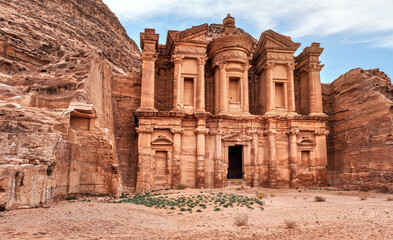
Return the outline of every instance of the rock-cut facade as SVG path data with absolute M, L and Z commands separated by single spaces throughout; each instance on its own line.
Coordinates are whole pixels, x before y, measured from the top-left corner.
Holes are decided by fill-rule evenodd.
M 255 187 L 291 187 L 327 185 L 327 163 L 326 126 L 328 118 L 323 112 L 320 73 L 322 66 L 319 57 L 323 50 L 318 43 L 313 43 L 302 51 L 298 56 L 293 55 L 301 45 L 288 37 L 269 30 L 262 33 L 258 41 L 235 26 L 235 19 L 229 15 L 224 20 L 219 34 L 213 34 L 212 26 L 207 24 L 193 27 L 183 31 L 168 31 L 166 44 L 158 44 L 159 36 L 154 29 L 146 29 L 140 36 L 142 55 L 142 73 L 140 106 L 135 112 L 137 123 L 136 130 L 138 134 L 138 163 L 136 182 L 136 191 L 145 191 L 166 188 L 174 188 L 181 184 L 191 188 L 218 188 L 235 185 Z

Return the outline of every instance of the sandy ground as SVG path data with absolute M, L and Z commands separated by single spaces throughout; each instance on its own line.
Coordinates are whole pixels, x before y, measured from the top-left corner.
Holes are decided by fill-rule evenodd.
M 68 201 L 53 204 L 48 208 L 22 209 L 4 212 L 0 212 L 0 239 L 7 239 L 340 239 L 393 239 L 393 201 L 387 201 L 388 195 L 384 194 L 348 192 L 334 192 L 323 190 L 312 190 L 299 192 L 295 190 L 250 189 L 202 190 L 206 192 L 217 192 L 232 193 L 254 197 L 256 191 L 271 195 L 263 199 L 265 203 L 264 210 L 258 209 L 251 210 L 244 207 L 225 208 L 220 211 L 214 211 L 210 207 L 199 213 L 194 211 L 193 213 L 151 208 L 127 203 L 106 203 L 104 199 L 94 198 L 89 202 L 79 200 L 74 202 Z M 247 226 L 236 226 L 233 219 L 240 214 L 248 214 L 248 222 Z M 188 195 L 194 195 L 199 194 L 201 190 L 194 190 L 181 190 L 181 194 Z M 326 196 L 326 202 L 314 202 L 314 196 Z M 285 220 L 295 222 L 297 226 L 293 230 L 287 227 Z M 367 195 L 367 200 L 360 200 L 360 195 Z

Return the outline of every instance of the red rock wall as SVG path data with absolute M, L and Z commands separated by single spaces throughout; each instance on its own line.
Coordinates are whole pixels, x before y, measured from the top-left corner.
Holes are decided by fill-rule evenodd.
M 121 172 L 124 191 L 130 192 L 135 191 L 136 184 L 137 162 L 138 157 L 137 154 L 137 135 L 135 128 L 137 123 L 133 113 L 140 105 L 140 96 L 141 78 L 140 74 L 131 74 L 126 76 L 122 75 L 115 75 L 112 82 L 112 98 L 114 121 L 114 127 L 115 125 L 114 133 L 116 141 L 118 159 L 120 172 Z
M 336 79 L 333 83 L 324 85 L 323 89 L 324 111 L 332 118 L 329 124 L 328 147 L 328 164 L 329 180 L 330 184 L 347 188 L 366 190 L 371 189 L 378 189 L 382 191 L 393 191 L 393 143 L 392 139 L 393 127 L 393 88 L 390 80 L 384 73 L 380 72 L 376 69 L 370 70 L 354 69 Z
M 128 161 L 132 162 L 136 153 L 132 145 L 136 140 L 133 124 L 132 110 L 139 105 L 138 98 L 128 96 L 135 96 L 135 92 L 129 93 L 126 84 L 135 82 L 140 68 L 140 53 L 134 41 L 130 39 L 116 17 L 105 4 L 98 0 L 81 1 L 77 0 L 8 1 L 0 0 L 0 177 L 0 208 L 16 208 L 20 206 L 37 206 L 53 200 L 81 194 L 102 195 L 120 195 L 122 188 L 120 165 Z M 122 78 L 130 80 L 125 82 L 117 81 Z M 125 180 L 127 186 L 135 183 Z M 128 168 L 123 171 L 127 178 Z

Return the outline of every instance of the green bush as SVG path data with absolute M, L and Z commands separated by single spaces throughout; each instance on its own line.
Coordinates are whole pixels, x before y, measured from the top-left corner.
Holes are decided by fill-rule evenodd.
M 77 200 L 77 198 L 73 196 L 68 196 L 70 197 L 66 197 L 65 200 Z
M 187 187 L 187 185 L 181 184 L 180 184 L 176 186 L 176 189 L 179 190 L 186 189 Z
M 149 207 L 153 207 L 159 209 L 168 209 L 174 210 L 177 208 L 181 211 L 187 211 L 191 212 L 195 207 L 197 212 L 201 212 L 201 209 L 207 209 L 207 206 L 212 206 L 214 211 L 220 211 L 222 206 L 223 208 L 227 208 L 236 206 L 241 207 L 246 207 L 251 210 L 255 208 L 260 208 L 263 210 L 262 206 L 264 202 L 256 198 L 252 198 L 245 196 L 233 194 L 213 193 L 209 193 L 196 195 L 186 196 L 171 197 L 167 195 L 174 194 L 178 194 L 181 192 L 173 193 L 161 193 L 152 192 L 148 193 L 132 195 L 122 194 L 123 198 L 118 201 L 118 203 L 132 203 L 138 205 L 143 205 Z

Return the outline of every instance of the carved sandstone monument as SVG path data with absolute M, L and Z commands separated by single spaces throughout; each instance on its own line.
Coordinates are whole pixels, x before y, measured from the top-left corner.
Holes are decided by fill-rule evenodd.
M 205 24 L 182 31 L 169 31 L 165 44 L 159 44 L 159 36 L 154 29 L 146 29 L 141 35 L 140 51 L 134 41 L 130 39 L 114 14 L 100 0 L 12 1 L 0 0 L 0 209 L 9 209 L 21 206 L 36 206 L 69 196 L 86 195 L 108 195 L 117 196 L 122 192 L 145 191 L 163 188 L 174 188 L 181 183 L 191 188 L 219 188 L 239 184 L 253 187 L 294 188 L 306 186 L 333 186 L 393 191 L 393 137 L 392 85 L 389 78 L 378 70 L 366 71 L 356 68 L 330 84 L 321 84 L 319 57 L 323 50 L 317 42 L 306 47 L 300 55 L 293 56 L 300 45 L 288 37 L 269 30 L 262 33 L 258 41 L 235 25 L 235 19 L 228 15 L 221 24 Z
M 315 186 L 327 184 L 326 173 L 327 158 L 326 145 L 326 129 L 327 115 L 323 114 L 321 88 L 319 73 L 322 67 L 318 58 L 323 49 L 316 43 L 304 49 L 303 53 L 294 58 L 294 53 L 301 44 L 292 42 L 291 38 L 269 30 L 262 33 L 258 42 L 235 26 L 235 19 L 229 15 L 223 21 L 220 34 L 209 36 L 212 27 L 205 24 L 182 31 L 169 31 L 165 45 L 158 44 L 158 36 L 153 29 L 147 29 L 141 34 L 142 62 L 142 74 L 141 105 L 135 113 L 138 119 L 138 160 L 137 190 L 150 190 L 159 188 L 176 187 L 179 183 L 194 188 L 207 188 L 220 187 L 243 182 L 248 186 L 281 187 Z

